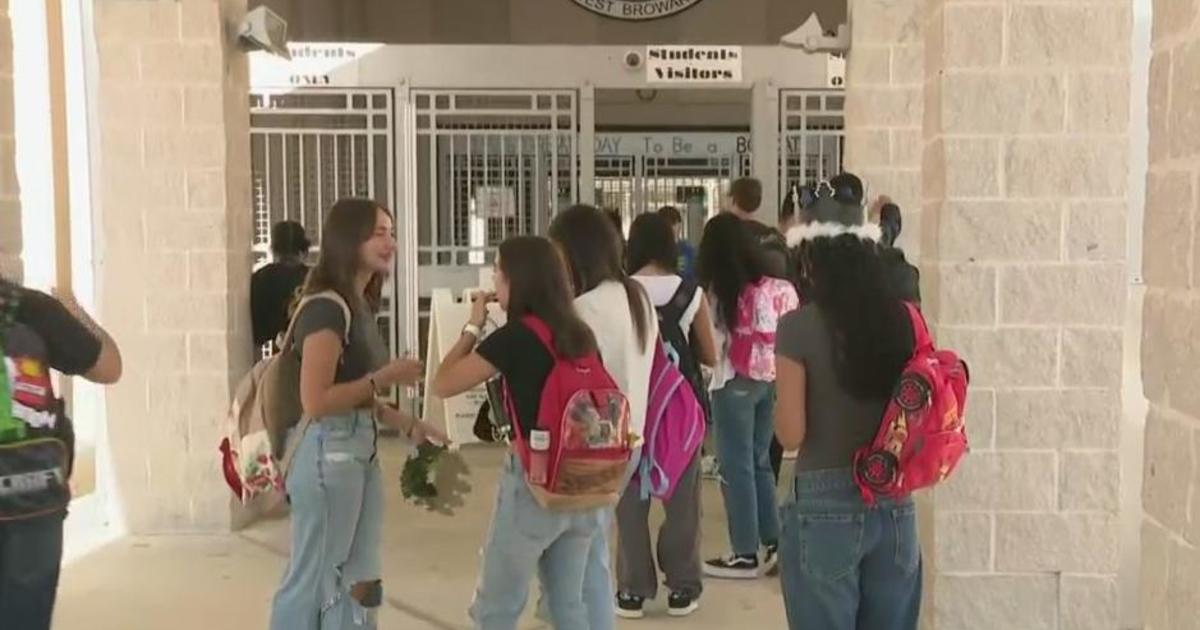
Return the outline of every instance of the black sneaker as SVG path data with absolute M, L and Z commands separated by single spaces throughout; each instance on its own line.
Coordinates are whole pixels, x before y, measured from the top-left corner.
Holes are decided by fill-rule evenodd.
M 738 579 L 754 579 L 759 577 L 759 561 L 755 555 L 747 556 L 730 555 L 725 557 L 706 561 L 704 568 L 704 573 L 709 576 L 717 578 Z
M 778 556 L 778 544 L 765 545 L 765 548 L 762 565 L 764 575 L 773 577 L 779 575 Z
M 683 592 L 670 592 L 668 600 L 668 615 L 673 616 L 680 617 L 689 615 L 697 610 L 699 606 L 699 597 Z
M 643 605 L 644 603 L 644 598 L 627 593 L 618 593 L 616 612 L 617 616 L 626 619 L 640 619 L 644 617 Z

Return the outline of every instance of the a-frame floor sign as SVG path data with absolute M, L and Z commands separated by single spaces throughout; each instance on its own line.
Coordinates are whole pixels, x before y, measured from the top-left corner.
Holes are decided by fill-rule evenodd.
M 456 300 L 450 289 L 434 289 L 431 294 L 431 305 L 428 344 L 428 357 L 426 365 L 424 407 L 425 412 L 424 419 L 432 425 L 443 426 L 455 449 L 462 445 L 478 442 L 473 433 L 474 422 L 481 406 L 487 398 L 486 389 L 482 385 L 463 394 L 447 399 L 441 399 L 433 394 L 431 385 L 439 365 L 449 351 L 459 340 L 470 315 L 470 297 L 477 289 L 464 290 L 460 300 Z M 494 304 L 489 307 L 488 322 L 484 329 L 484 337 L 505 322 L 505 313 Z M 490 284 L 490 268 L 485 281 Z

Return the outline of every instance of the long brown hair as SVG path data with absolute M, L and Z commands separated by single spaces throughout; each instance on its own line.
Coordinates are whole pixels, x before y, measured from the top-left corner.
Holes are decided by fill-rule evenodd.
M 355 280 L 360 266 L 360 247 L 374 235 L 379 210 L 391 215 L 388 210 L 373 200 L 362 198 L 342 198 L 334 204 L 327 215 L 322 231 L 319 256 L 316 264 L 309 273 L 303 291 L 303 296 L 330 290 L 337 291 L 351 306 L 364 301 L 372 313 L 380 309 L 383 278 L 381 274 L 373 274 L 362 296 L 356 296 Z
M 639 345 L 643 349 L 648 347 L 650 328 L 648 309 L 649 300 L 640 284 L 629 277 L 623 266 L 623 244 L 621 236 L 606 215 L 595 207 L 584 205 L 576 205 L 560 213 L 554 220 L 549 229 L 549 237 L 560 245 L 568 260 L 576 295 L 587 293 L 606 281 L 620 282 L 624 286 Z
M 557 353 L 569 358 L 578 358 L 597 351 L 597 345 L 592 331 L 574 311 L 573 298 L 564 262 L 554 245 L 546 238 L 534 236 L 516 236 L 506 240 L 499 246 L 499 266 L 510 284 L 507 314 L 510 322 L 532 314 L 545 322 L 552 332 Z

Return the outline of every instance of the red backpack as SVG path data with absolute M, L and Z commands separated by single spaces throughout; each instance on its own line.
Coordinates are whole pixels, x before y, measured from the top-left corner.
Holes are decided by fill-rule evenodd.
M 536 424 L 529 438 L 520 430 L 515 432 L 514 445 L 526 472 L 526 480 L 534 497 L 542 507 L 557 511 L 578 510 L 616 504 L 619 499 L 635 439 L 629 432 L 629 402 L 605 368 L 597 352 L 575 359 L 560 356 L 554 344 L 552 333 L 543 321 L 528 315 L 521 321 L 531 329 L 554 359 L 554 365 L 543 387 Z M 505 381 L 505 404 L 510 416 L 519 425 L 522 420 L 515 411 L 512 396 Z M 545 449 L 532 448 L 545 444 Z
M 948 477 L 968 450 L 964 419 L 964 412 L 969 374 L 967 366 L 954 352 L 935 349 L 923 317 L 914 305 L 905 304 L 915 336 L 914 353 L 901 375 L 893 396 L 886 409 L 878 433 L 870 445 L 857 451 L 854 463 L 855 479 L 865 502 L 873 506 L 877 497 L 892 498 L 905 496 L 916 490 L 935 485 Z

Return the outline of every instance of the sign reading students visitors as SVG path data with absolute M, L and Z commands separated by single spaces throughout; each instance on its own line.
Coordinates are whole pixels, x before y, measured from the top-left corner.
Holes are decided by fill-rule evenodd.
M 647 47 L 646 62 L 647 81 L 651 83 L 693 84 L 700 83 L 739 83 L 742 79 L 742 48 L 738 46 L 707 46 L 661 45 Z
M 697 4 L 702 0 L 572 0 L 577 4 L 586 9 L 603 16 L 621 20 L 634 21 L 651 20 L 677 14 Z

